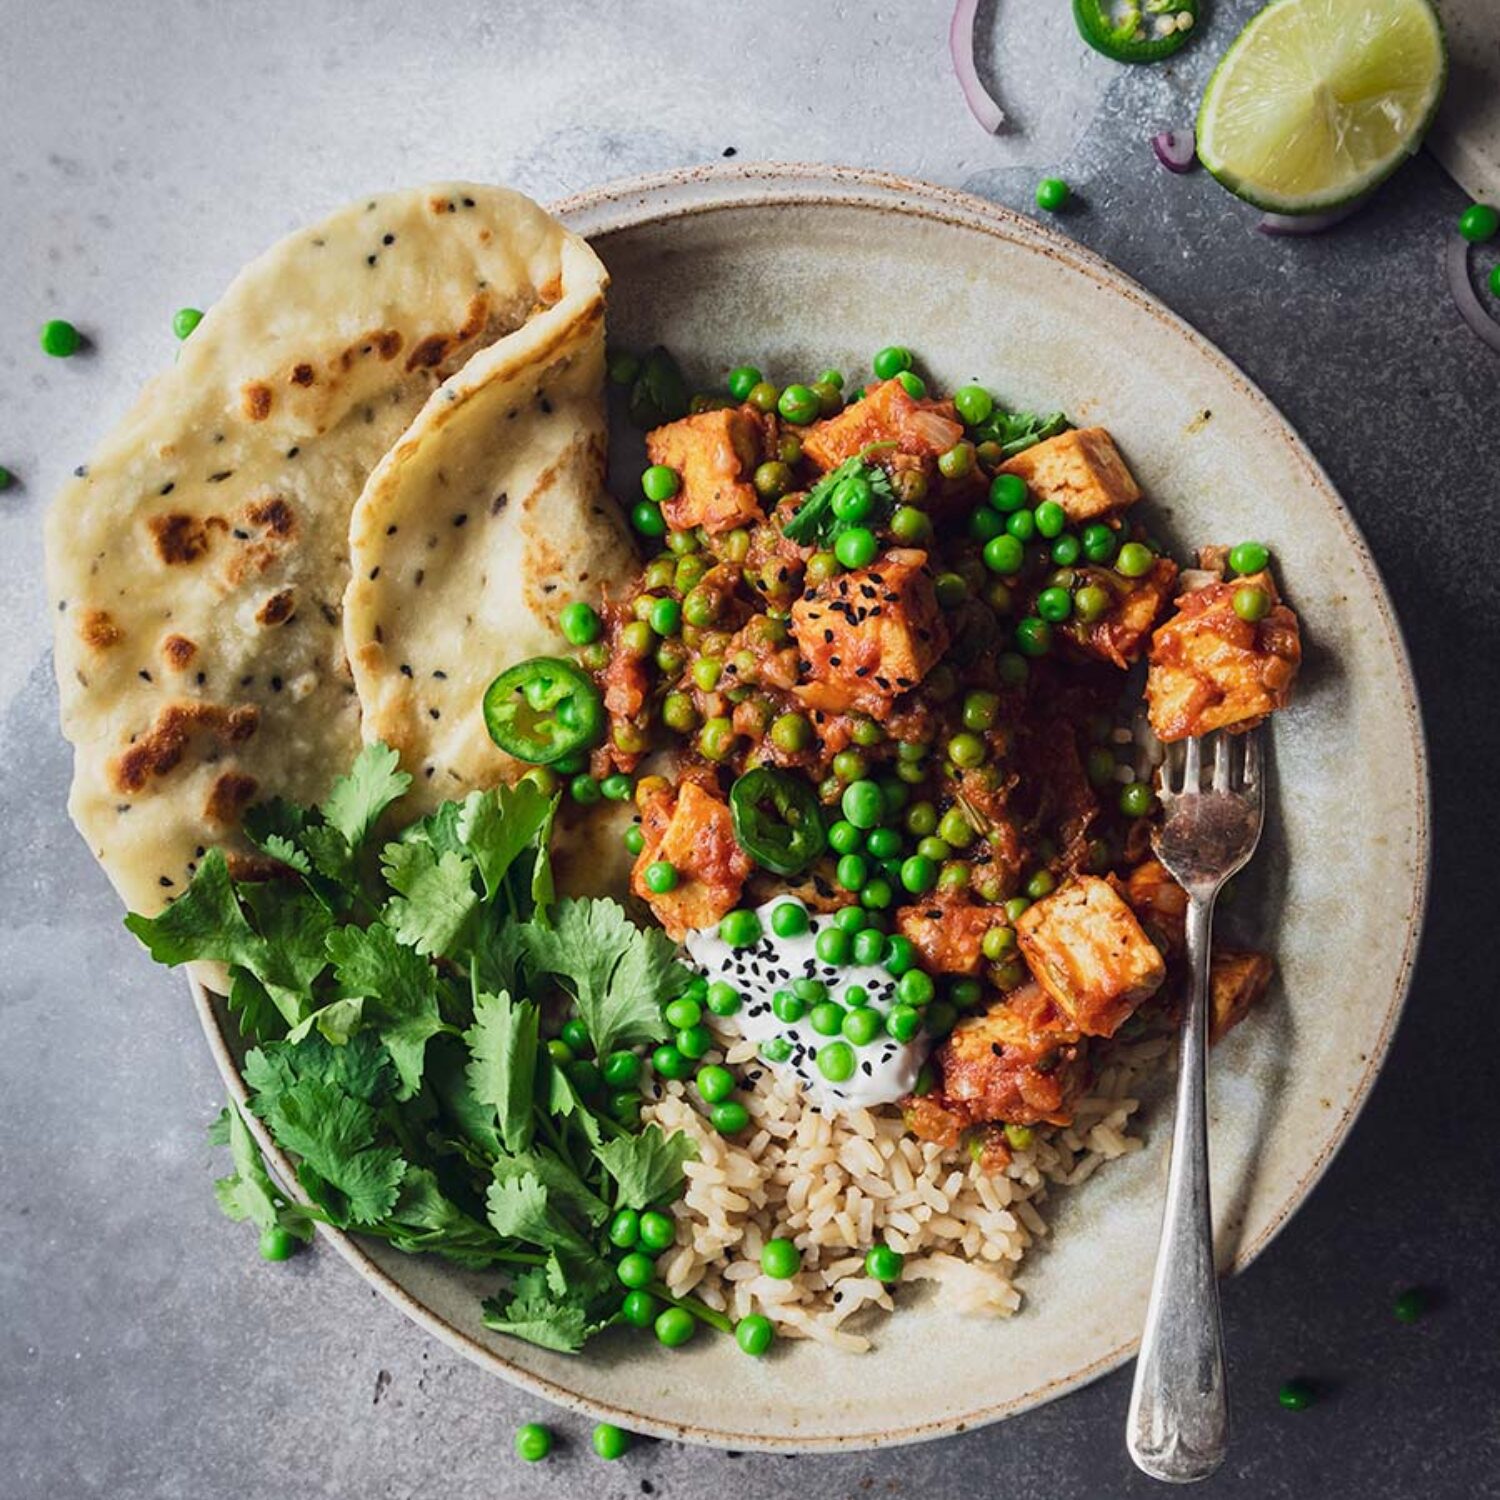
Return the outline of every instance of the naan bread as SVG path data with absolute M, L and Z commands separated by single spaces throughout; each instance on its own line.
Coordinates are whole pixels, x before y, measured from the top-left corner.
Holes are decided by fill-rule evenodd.
M 344 601 L 345 644 L 359 694 L 364 738 L 392 745 L 415 780 L 401 808 L 415 814 L 471 788 L 515 779 L 528 768 L 497 749 L 486 733 L 480 706 L 486 687 L 503 669 L 527 657 L 568 651 L 557 622 L 560 608 L 577 597 L 597 602 L 601 588 L 622 587 L 637 565 L 630 535 L 604 487 L 604 268 L 582 241 L 569 241 L 562 250 L 562 299 L 472 360 L 437 394 L 372 475 L 354 511 L 350 532 L 352 576 Z
M 368 477 L 446 377 L 502 336 L 545 322 L 580 261 L 597 266 L 588 250 L 529 199 L 505 189 L 449 184 L 366 199 L 281 242 L 244 271 L 49 513 L 47 563 L 64 731 L 76 749 L 70 811 L 127 904 L 151 914 L 183 888 L 208 845 L 237 847 L 236 824 L 247 803 L 274 795 L 317 802 L 360 748 L 359 706 L 343 650 L 342 600 L 349 575 L 349 514 Z M 497 567 L 497 592 L 513 587 Z

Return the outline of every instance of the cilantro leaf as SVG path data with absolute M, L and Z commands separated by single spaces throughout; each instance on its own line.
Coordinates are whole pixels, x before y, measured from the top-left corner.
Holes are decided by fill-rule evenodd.
M 1059 434 L 1071 425 L 1064 413 L 1056 412 L 1046 415 L 1005 411 L 997 405 L 989 417 L 972 429 L 970 436 L 975 443 L 990 442 L 999 444 L 1004 457 L 1009 458 L 1041 441 Z
M 256 1096 L 255 1108 L 271 1129 L 277 1143 L 300 1158 L 297 1175 L 310 1197 L 339 1221 L 374 1225 L 393 1207 L 407 1165 L 396 1148 L 373 1146 L 378 1121 L 373 1107 L 330 1084 L 307 1078 L 272 1096 Z
M 548 1068 L 546 1107 L 548 1115 L 555 1119 L 575 1123 L 596 1151 L 603 1139 L 601 1127 L 571 1081 L 559 1066 L 549 1061 Z
M 351 849 L 357 849 L 386 808 L 404 794 L 411 784 L 411 776 L 399 769 L 399 754 L 393 749 L 379 742 L 365 745 L 359 753 L 349 773 L 337 779 L 320 808 L 326 822 L 341 834 Z
M 528 1002 L 513 1002 L 508 994 L 497 995 L 480 994 L 475 1003 L 475 1023 L 463 1036 L 472 1056 L 466 1072 L 470 1091 L 478 1102 L 494 1108 L 503 1142 L 509 1152 L 523 1152 L 530 1146 L 533 1133 L 539 1029 L 538 1007 Z
M 666 1134 L 653 1123 L 636 1135 L 622 1135 L 601 1145 L 595 1153 L 617 1184 L 617 1207 L 643 1209 L 659 1201 L 677 1197 L 683 1181 L 683 1163 L 698 1156 L 694 1143 L 683 1133 Z
M 483 1307 L 483 1321 L 487 1327 L 559 1352 L 572 1353 L 581 1348 L 590 1336 L 613 1321 L 613 1312 L 607 1315 L 591 1311 L 583 1296 L 554 1293 L 545 1268 L 535 1267 L 517 1276 L 513 1295 L 503 1305 L 499 1298 L 486 1300 Z
M 540 1181 L 547 1192 L 550 1200 L 571 1217 L 596 1228 L 610 1215 L 608 1205 L 584 1183 L 575 1170 L 554 1152 L 542 1147 L 535 1147 L 523 1156 L 499 1156 L 493 1166 L 496 1181 L 508 1180 L 530 1173 Z
M 230 1175 L 216 1180 L 215 1191 L 220 1208 L 232 1220 L 249 1220 L 261 1231 L 281 1227 L 305 1241 L 313 1236 L 313 1220 L 306 1209 L 286 1198 L 270 1178 L 259 1149 L 236 1104 L 231 1101 L 219 1117 L 209 1135 L 215 1144 L 228 1144 L 235 1169 Z
M 389 1096 L 393 1084 L 391 1059 L 375 1035 L 365 1031 L 352 1036 L 346 1045 L 334 1046 L 316 1033 L 297 1043 L 274 1042 L 253 1050 L 247 1056 L 241 1072 L 249 1088 L 261 1099 L 268 1099 L 293 1087 L 299 1080 L 308 1079 L 325 1083 L 368 1104 L 379 1105 Z M 257 1106 L 256 1113 L 264 1117 L 264 1111 Z
M 315 1029 L 326 1040 L 335 1046 L 345 1046 L 364 1024 L 364 998 L 340 998 L 310 1013 L 287 1034 L 287 1040 L 294 1044 L 300 1042 Z
M 792 517 L 782 525 L 783 536 L 800 545 L 828 545 L 842 532 L 854 525 L 877 524 L 889 515 L 894 503 L 894 493 L 885 470 L 856 455 L 823 475 L 810 489 Z M 843 485 L 854 481 L 862 482 L 868 488 L 876 503 L 867 520 L 858 523 L 842 521 L 833 511 L 833 494 Z
M 546 831 L 555 801 L 547 797 L 533 783 L 523 782 L 514 787 L 499 785 L 489 790 L 471 792 L 460 806 L 457 822 L 458 835 L 480 873 L 487 899 L 494 900 L 506 873 L 524 849 Z
M 399 1196 L 389 1216 L 386 1236 L 395 1247 L 409 1253 L 431 1251 L 472 1269 L 484 1269 L 504 1259 L 504 1251 L 494 1230 L 465 1212 L 443 1193 L 436 1174 L 425 1168 L 409 1165 L 402 1179 Z
M 642 931 L 629 921 L 620 905 L 609 899 L 563 900 L 555 909 L 550 927 L 532 919 L 522 929 L 526 951 L 536 968 L 555 976 L 573 996 L 600 1057 L 621 1046 L 662 1041 L 668 1033 L 661 1015 L 662 1003 L 678 995 L 690 979 L 685 969 L 677 962 L 675 945 L 659 930 Z
M 497 1127 L 495 1109 L 475 1099 L 467 1077 L 468 1053 L 453 1037 L 445 1034 L 434 1038 L 427 1050 L 425 1079 L 446 1118 L 443 1123 L 448 1130 L 490 1158 L 498 1157 L 504 1149 Z
M 227 1000 L 230 1011 L 236 1018 L 242 1035 L 256 1041 L 272 1040 L 285 1032 L 288 1019 L 259 980 L 248 970 L 235 965 L 230 971 L 230 991 Z M 295 1006 L 291 1020 L 295 1021 Z
M 491 1183 L 486 1194 L 486 1207 L 490 1223 L 500 1235 L 585 1259 L 593 1258 L 596 1252 L 567 1217 L 534 1170 L 524 1169 L 518 1173 L 499 1176 Z
M 440 853 L 426 842 L 387 843 L 381 855 L 383 872 L 390 885 L 399 893 L 386 903 L 384 917 L 397 938 L 421 954 L 443 956 L 451 953 L 479 901 L 473 885 L 474 864 L 453 850 Z
M 326 949 L 345 997 L 367 999 L 366 1013 L 373 1010 L 377 1029 L 400 1076 L 398 1099 L 410 1099 L 420 1090 L 426 1042 L 443 1028 L 438 999 L 438 978 L 430 963 L 410 948 L 401 945 L 387 927 L 377 922 L 365 930 L 352 925 L 333 929 L 327 936 Z

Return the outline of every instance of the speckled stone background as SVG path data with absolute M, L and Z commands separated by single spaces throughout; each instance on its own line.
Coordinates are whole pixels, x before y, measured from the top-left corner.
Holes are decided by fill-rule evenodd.
M 1256 0 L 1215 0 L 1207 34 L 1170 66 L 1130 71 L 1085 51 L 1060 0 L 998 0 L 982 7 L 979 50 L 1013 127 L 991 140 L 967 116 L 946 63 L 946 3 L 761 4 L 318 0 L 202 1 L 0 0 L 0 459 L 21 481 L 0 496 L 0 1463 L 5 1500 L 603 1496 L 974 1495 L 1030 1500 L 1146 1495 L 1121 1443 L 1129 1370 L 1003 1426 L 917 1449 L 845 1458 L 736 1457 L 644 1442 L 616 1466 L 592 1458 L 585 1422 L 561 1416 L 558 1455 L 533 1469 L 511 1456 L 514 1425 L 549 1413 L 421 1335 L 326 1251 L 271 1268 L 214 1208 L 203 1128 L 221 1092 L 181 986 L 152 967 L 120 928 L 117 901 L 62 814 L 69 764 L 57 730 L 41 578 L 40 513 L 48 495 L 172 353 L 171 311 L 209 303 L 241 263 L 288 229 L 367 189 L 456 175 L 507 180 L 546 200 L 612 177 L 723 158 L 842 161 L 925 177 L 1024 208 L 1042 170 L 1065 174 L 1078 196 L 1060 225 L 1134 275 L 1228 351 L 1278 402 L 1331 472 L 1370 538 L 1408 630 L 1432 740 L 1437 844 L 1431 915 L 1415 989 L 1386 1074 L 1355 1133 L 1310 1203 L 1260 1262 L 1224 1293 L 1237 1437 L 1228 1465 L 1201 1492 L 1226 1497 L 1500 1496 L 1500 1131 L 1496 1125 L 1495 835 L 1500 523 L 1500 362 L 1459 323 L 1442 280 L 1441 246 L 1464 197 L 1429 156 L 1417 157 L 1363 214 L 1322 239 L 1270 240 L 1206 176 L 1170 177 L 1150 157 L 1147 134 L 1188 118 L 1209 69 Z M 39 354 L 35 330 L 54 314 L 78 323 L 92 348 L 66 364 Z M 1394 1291 L 1413 1282 L 1433 1289 L 1434 1311 L 1414 1328 L 1392 1320 Z M 1276 1385 L 1290 1373 L 1317 1380 L 1322 1399 L 1300 1416 L 1277 1408 Z

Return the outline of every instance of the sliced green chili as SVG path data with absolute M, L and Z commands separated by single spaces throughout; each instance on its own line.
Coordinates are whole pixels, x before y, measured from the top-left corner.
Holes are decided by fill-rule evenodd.
M 489 736 L 500 748 L 520 760 L 537 765 L 553 763 L 569 755 L 592 748 L 601 739 L 605 722 L 601 695 L 591 679 L 575 664 L 563 658 L 535 657 L 511 667 L 492 682 L 484 695 L 483 712 Z
M 801 779 L 767 767 L 758 767 L 742 775 L 731 787 L 729 799 L 736 839 L 747 854 L 763 867 L 779 875 L 797 875 L 805 870 L 826 851 L 827 841 L 817 797 L 811 786 Z

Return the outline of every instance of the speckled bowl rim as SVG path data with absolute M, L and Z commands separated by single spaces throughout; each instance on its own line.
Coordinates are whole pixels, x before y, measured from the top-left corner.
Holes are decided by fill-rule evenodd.
M 1212 343 L 1111 263 L 1047 227 L 975 195 L 865 169 L 798 163 L 710 164 L 620 180 L 563 199 L 550 209 L 566 221 L 586 220 L 587 233 L 606 233 L 730 207 L 825 203 L 879 208 L 982 232 L 1037 250 L 1146 310 L 1197 357 L 1216 367 L 1264 417 L 1269 431 L 1279 434 L 1346 534 L 1349 550 L 1377 606 L 1400 681 L 1400 718 L 1409 736 L 1422 797 L 1416 816 L 1415 878 L 1404 920 L 1404 940 L 1384 1015 L 1360 1082 L 1311 1163 L 1258 1235 L 1238 1248 L 1229 1272 L 1242 1271 L 1271 1243 L 1323 1175 L 1361 1111 L 1384 1062 L 1411 984 L 1429 894 L 1431 789 L 1425 733 L 1408 650 L 1387 590 L 1359 527 L 1310 450 L 1265 394 Z M 412 1297 L 346 1233 L 319 1225 L 319 1232 L 352 1267 L 407 1317 L 459 1353 L 511 1383 L 564 1408 L 650 1436 L 723 1448 L 793 1452 L 861 1451 L 934 1439 L 1004 1419 L 1056 1398 L 1114 1369 L 1134 1355 L 1139 1342 L 1130 1340 L 1015 1399 L 909 1427 L 868 1433 L 786 1440 L 671 1421 L 582 1395 L 504 1359 Z M 243 1105 L 249 1096 L 207 989 L 190 978 L 193 1001 L 216 1063 L 232 1096 Z M 295 1189 L 294 1168 L 253 1115 L 246 1117 L 278 1177 Z

